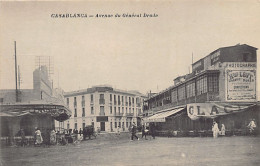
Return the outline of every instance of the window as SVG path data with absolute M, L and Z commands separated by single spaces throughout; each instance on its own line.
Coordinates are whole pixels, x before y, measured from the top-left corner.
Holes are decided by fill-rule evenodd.
M 134 108 L 132 109 L 133 111 L 133 115 L 134 113 Z
M 122 128 L 124 128 L 124 122 L 122 122 Z
M 85 126 L 85 123 L 82 123 L 82 128 L 86 127 Z
M 74 124 L 74 129 L 77 129 L 77 123 Z
M 112 106 L 110 106 L 110 114 L 112 114 Z
M 77 109 L 75 107 L 74 113 L 74 117 L 77 117 Z
M 118 107 L 118 112 L 120 115 L 120 107 Z
M 121 128 L 121 122 L 119 122 L 119 128 Z
M 122 107 L 122 113 L 124 113 L 124 107 Z
M 132 99 L 133 107 L 134 105 L 134 96 Z
M 77 100 L 75 96 L 74 99 L 74 107 L 77 107 Z
M 104 94 L 100 94 L 99 104 L 105 104 Z
M 94 107 L 92 105 L 91 110 L 91 114 L 94 114 Z
M 178 88 L 178 99 L 181 100 L 186 99 L 186 95 L 184 94 L 186 94 L 185 89 L 185 85 L 186 84 L 182 85 L 179 87 Z
M 116 102 L 116 95 L 114 95 L 114 105 L 118 104 Z
M 115 128 L 117 128 L 117 122 L 115 122 Z
M 208 88 L 209 92 L 218 92 L 219 90 L 219 75 L 216 73 L 212 74 L 209 74 L 208 77 L 208 82 L 209 86 L 208 84 L 209 90 Z
M 128 108 L 126 106 L 126 114 L 128 112 Z
M 82 117 L 85 117 L 85 108 L 82 108 Z
M 85 96 L 82 96 L 82 107 L 85 107 Z
M 197 90 L 196 88 L 197 92 L 197 95 L 200 95 L 207 92 L 207 78 L 204 74 L 204 76 L 200 76 L 197 80 L 196 82 L 197 86 Z
M 93 103 L 94 98 L 92 93 L 91 95 L 91 103 Z
M 67 106 L 69 106 L 69 98 L 67 98 Z M 3 99 L 2 97 L 0 100 L 0 103 Z M 2 99 L 2 100 L 1 101 L 1 99 Z
M 91 122 L 91 124 L 94 128 L 94 122 Z
M 114 107 L 114 112 L 116 115 L 116 107 Z
M 189 82 L 186 84 L 187 98 L 189 98 L 195 96 L 195 83 L 196 82 L 193 81 Z
M 172 102 L 177 102 L 178 100 L 177 95 L 177 91 L 178 90 L 174 89 L 172 91 Z
M 128 129 L 128 122 L 126 122 L 126 126 Z
M 122 95 L 122 105 L 124 102 L 124 97 Z
M 112 94 L 110 94 L 110 100 L 112 103 Z
M 100 115 L 102 116 L 106 115 L 105 114 L 104 106 L 100 106 Z

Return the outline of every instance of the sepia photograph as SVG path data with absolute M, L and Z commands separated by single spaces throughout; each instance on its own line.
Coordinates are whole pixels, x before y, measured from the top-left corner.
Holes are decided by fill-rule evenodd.
M 54 1 L 0 0 L 0 166 L 81 166 L 85 165 L 116 166 L 149 166 L 153 165 L 200 166 L 231 166 L 260 166 L 260 67 L 259 59 L 260 37 L 260 0 L 165 0 L 161 1 L 133 0 L 120 1 L 118 0 Z

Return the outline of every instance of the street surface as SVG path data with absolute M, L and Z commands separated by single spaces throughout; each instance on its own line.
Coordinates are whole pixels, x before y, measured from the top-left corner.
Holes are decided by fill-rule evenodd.
M 214 139 L 211 137 L 205 137 L 201 138 L 197 137 L 191 138 L 186 137 L 178 138 L 156 137 L 156 139 L 151 139 L 149 135 L 147 140 L 143 139 L 130 141 L 130 135 L 127 133 L 121 133 L 120 137 L 114 134 L 104 134 L 98 135 L 97 139 L 83 141 L 76 144 L 70 144 L 66 146 L 34 147 L 30 146 L 26 147 L 1 147 L 0 161 L 1 161 L 0 165 L 8 165 L 12 166 L 29 165 L 33 166 L 38 165 L 49 166 L 56 165 L 54 166 L 95 165 L 109 165 L 114 166 L 129 165 L 169 165 L 192 166 L 201 166 L 205 165 L 214 166 L 246 166 L 244 165 L 253 166 L 251 165 L 260 166 L 260 137 L 247 137 L 239 136 L 225 137 Z

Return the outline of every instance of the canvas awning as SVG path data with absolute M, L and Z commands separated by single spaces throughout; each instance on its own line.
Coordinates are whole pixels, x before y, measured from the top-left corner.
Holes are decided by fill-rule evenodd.
M 175 114 L 183 110 L 185 108 L 183 107 L 179 107 L 179 108 L 164 110 L 166 111 L 161 111 L 158 113 L 149 117 L 146 119 L 143 120 L 146 122 L 166 122 L 166 118 Z
M 12 104 L 0 105 L 0 117 L 18 117 L 26 115 L 33 115 L 46 114 L 50 115 L 55 119 L 59 121 L 63 121 L 69 119 L 72 113 L 71 112 L 66 106 L 59 104 L 49 104 L 37 103 L 39 104 L 33 103 L 34 104 L 26 103 L 19 103 L 17 104 Z

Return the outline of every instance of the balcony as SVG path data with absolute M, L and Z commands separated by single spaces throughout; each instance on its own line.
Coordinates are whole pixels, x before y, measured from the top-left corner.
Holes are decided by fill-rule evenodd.
M 113 116 L 123 116 L 124 114 L 125 113 L 117 112 L 113 114 L 115 115 Z
M 83 108 L 84 106 L 85 108 L 85 100 L 84 100 L 81 102 Z
M 127 118 L 128 117 L 131 117 L 135 114 L 131 113 L 126 113 Z
M 105 116 L 105 112 L 101 112 L 100 111 L 99 116 Z
M 99 104 L 105 104 L 105 99 L 99 99 Z

